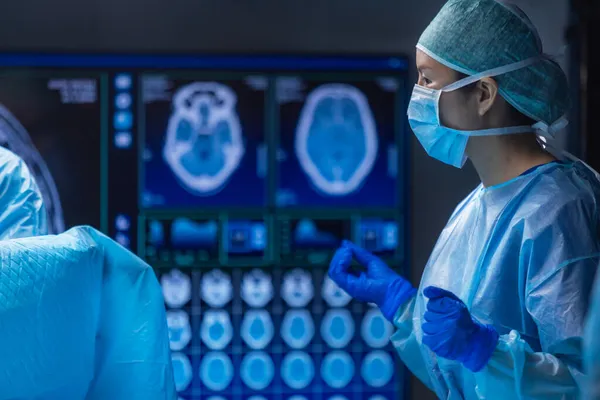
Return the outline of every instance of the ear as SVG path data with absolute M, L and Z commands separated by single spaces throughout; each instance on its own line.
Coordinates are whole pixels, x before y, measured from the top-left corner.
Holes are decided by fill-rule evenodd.
M 477 83 L 478 107 L 478 112 L 480 116 L 484 116 L 491 108 L 495 102 L 498 95 L 498 84 L 493 78 L 487 77 L 482 79 Z

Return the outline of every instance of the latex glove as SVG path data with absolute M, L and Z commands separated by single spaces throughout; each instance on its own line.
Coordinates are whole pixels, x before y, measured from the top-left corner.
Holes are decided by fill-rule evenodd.
M 465 367 L 474 372 L 481 370 L 487 363 L 491 357 L 498 342 L 499 334 L 492 326 L 482 324 L 472 317 L 465 304 L 451 292 L 431 285 L 422 292 L 429 299 L 424 317 L 426 322 L 422 324 L 423 338 L 423 343 L 439 356 L 444 358 L 461 362 Z
M 400 306 L 414 295 L 416 291 L 409 282 L 391 269 L 380 259 L 371 253 L 359 247 L 348 241 L 344 241 L 342 245 L 336 252 L 330 264 L 329 276 L 340 288 L 359 301 L 374 303 L 379 307 L 383 314 L 388 320 L 393 321 L 396 312 Z M 353 256 L 366 271 L 356 272 L 350 271 Z

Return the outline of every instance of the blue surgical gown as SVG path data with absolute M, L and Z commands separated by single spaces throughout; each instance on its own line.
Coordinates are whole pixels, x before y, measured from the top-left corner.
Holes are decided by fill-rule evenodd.
M 547 164 L 501 185 L 487 188 L 479 186 L 457 207 L 439 238 L 424 272 L 417 295 L 400 308 L 395 317 L 396 332 L 391 339 L 407 367 L 442 399 L 570 399 L 578 397 L 582 379 L 582 342 L 584 323 L 592 285 L 599 261 L 598 212 L 600 185 L 591 171 L 578 162 Z M 473 373 L 458 363 L 438 357 L 423 344 L 421 326 L 426 305 L 422 290 L 432 285 L 447 289 L 461 298 L 480 322 L 493 325 L 501 336 L 489 363 L 481 372 Z
M 583 398 L 585 400 L 600 400 L 600 273 L 596 279 L 595 287 L 592 298 L 592 302 L 587 320 L 584 342 L 584 363 L 585 371 L 587 375 Z
M 152 269 L 140 259 L 105 236 L 89 227 L 79 227 L 57 236 L 42 236 L 0 241 L 0 400 L 55 400 L 76 399 L 97 400 L 120 399 L 167 400 L 176 399 L 162 292 Z
M 24 161 L 7 149 L 0 147 L 0 240 L 47 234 L 47 216 L 41 193 L 34 179 Z

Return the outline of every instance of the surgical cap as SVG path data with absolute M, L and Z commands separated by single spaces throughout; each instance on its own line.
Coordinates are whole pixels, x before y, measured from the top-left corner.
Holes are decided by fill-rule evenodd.
M 506 101 L 522 113 L 536 121 L 541 121 L 549 125 L 555 122 L 565 114 L 569 105 L 567 80 L 565 74 L 557 63 L 544 55 L 540 38 L 537 31 L 530 20 L 518 7 L 493 0 L 449 0 L 421 36 L 417 47 L 439 62 L 450 68 L 468 75 L 472 75 L 534 57 L 540 57 L 540 61 L 525 68 L 494 77 L 498 84 L 500 93 Z

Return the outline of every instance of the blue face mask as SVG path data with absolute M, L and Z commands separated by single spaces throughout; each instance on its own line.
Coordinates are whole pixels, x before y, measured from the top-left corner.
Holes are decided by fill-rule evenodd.
M 553 138 L 554 132 L 566 126 L 566 119 L 561 119 L 550 127 L 542 122 L 536 124 L 532 126 L 518 126 L 481 130 L 465 131 L 448 128 L 442 125 L 440 119 L 439 104 L 442 93 L 449 92 L 462 88 L 483 78 L 496 76 L 523 68 L 536 62 L 540 59 L 536 57 L 480 73 L 458 81 L 439 90 L 423 87 L 415 84 L 408 110 L 408 117 L 410 125 L 418 140 L 430 156 L 445 163 L 459 168 L 463 167 L 467 159 L 465 151 L 469 136 L 489 136 L 535 132 L 541 136 Z

